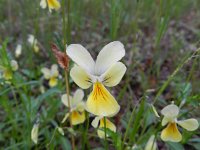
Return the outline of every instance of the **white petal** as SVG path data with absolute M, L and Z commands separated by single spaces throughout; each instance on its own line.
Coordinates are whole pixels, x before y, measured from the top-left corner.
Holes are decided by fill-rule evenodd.
M 73 98 L 72 105 L 75 106 L 83 100 L 84 94 L 83 90 L 79 89 L 77 89 L 74 94 Z
M 113 41 L 115 42 L 112 42 L 103 47 L 103 49 L 102 49 L 97 57 L 95 68 L 95 73 L 96 75 L 100 75 L 102 74 L 109 68 L 118 61 L 122 59 L 121 58 L 125 56 L 125 51 L 124 46 L 121 42 L 117 41 Z
M 175 105 L 173 104 L 171 104 L 165 107 L 161 110 L 162 115 L 163 115 L 169 119 L 171 118 L 172 120 L 176 118 L 179 112 L 179 108 Z
M 157 145 L 155 139 L 155 135 L 152 135 L 149 139 L 146 145 L 145 150 L 156 150 L 157 149 Z
M 22 45 L 20 44 L 18 44 L 15 51 L 15 57 L 17 57 L 17 58 L 21 55 L 22 51 Z
M 51 71 L 47 68 L 45 67 L 41 69 L 41 71 L 43 74 L 45 79 L 48 79 L 46 80 L 50 79 L 51 75 Z
M 163 117 L 162 121 L 161 125 L 162 123 L 162 126 L 164 126 L 169 122 L 172 120 L 167 118 L 168 117 Z
M 75 110 L 79 112 L 84 112 L 82 111 L 86 110 L 86 106 L 85 102 L 81 101 L 82 102 L 77 103 L 74 108 Z M 72 109 L 73 109 L 73 108 L 72 107 Z
M 72 44 L 68 46 L 67 47 L 66 52 L 69 57 L 77 64 L 83 68 L 83 69 L 92 74 L 94 73 L 94 69 L 95 63 L 89 52 L 81 45 L 79 44 Z
M 10 64 L 11 62 L 11 67 L 13 71 L 19 70 L 18 69 L 19 67 L 17 61 L 13 60 L 11 60 Z
M 112 87 L 116 85 L 120 82 L 126 71 L 126 67 L 123 63 L 119 62 L 117 62 L 117 63 L 111 66 L 100 78 L 101 78 L 104 85 L 110 87 Z
M 197 129 L 199 125 L 199 124 L 197 120 L 192 118 L 193 119 L 189 119 L 176 122 L 182 127 L 189 131 L 193 131 Z
M 31 132 L 31 137 L 32 141 L 36 144 L 38 143 L 38 138 L 39 124 L 37 123 L 35 124 L 34 125 Z
M 97 128 L 100 120 L 102 117 L 95 117 L 95 119 L 91 122 L 93 123 L 91 123 L 94 128 Z
M 40 3 L 41 8 L 45 9 L 47 6 L 46 0 L 41 0 Z
M 28 38 L 28 42 L 32 45 L 33 45 L 37 44 L 37 39 L 35 39 L 34 35 L 30 34 Z
M 92 84 L 91 76 L 87 73 L 80 67 L 76 65 L 71 69 L 70 74 L 70 75 L 73 80 L 77 85 L 83 89 L 85 89 L 89 88 Z
M 54 64 L 51 66 L 51 76 L 56 77 L 59 75 L 58 69 L 58 65 Z
M 67 94 L 63 94 L 61 98 L 62 103 L 66 106 L 68 107 L 68 98 Z M 71 106 L 71 101 L 73 101 L 71 96 L 69 96 L 70 100 L 70 104 Z

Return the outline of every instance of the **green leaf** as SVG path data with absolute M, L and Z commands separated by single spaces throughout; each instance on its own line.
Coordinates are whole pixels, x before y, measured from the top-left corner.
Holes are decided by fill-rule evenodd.
M 132 133 L 131 131 L 130 141 L 134 141 L 133 142 L 135 141 L 135 137 L 136 133 L 137 132 L 140 125 L 140 123 L 144 110 L 145 103 L 145 99 L 143 96 L 141 103 L 140 102 L 139 108 L 134 121 L 133 128 Z
M 179 143 L 167 142 L 167 146 L 168 145 L 170 150 L 184 150 L 184 147 Z

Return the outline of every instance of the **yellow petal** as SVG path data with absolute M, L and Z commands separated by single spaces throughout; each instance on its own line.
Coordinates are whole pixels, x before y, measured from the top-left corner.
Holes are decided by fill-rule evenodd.
M 71 113 L 71 117 L 72 125 L 76 125 L 84 122 L 85 120 L 85 111 L 82 112 L 74 111 Z
M 6 69 L 3 73 L 3 78 L 6 80 L 11 80 L 12 78 L 12 71 L 11 71 L 8 69 Z
M 120 111 L 120 107 L 115 99 L 103 85 L 102 83 L 96 82 L 93 87 L 93 90 L 91 94 L 90 94 L 86 103 L 86 107 L 87 111 L 95 115 L 100 116 L 113 116 Z
M 184 121 L 180 121 L 176 122 L 179 123 L 177 124 L 189 131 L 193 131 L 197 129 L 199 125 L 197 120 L 192 118 L 193 119 L 182 120 Z
M 49 82 L 49 86 L 52 87 L 56 86 L 57 84 L 57 78 L 53 77 L 51 78 L 50 78 Z
M 82 68 L 76 65 L 71 69 L 70 74 L 70 75 L 74 82 L 80 87 L 84 89 L 85 89 L 89 88 L 92 84 L 92 82 L 89 74 L 85 72 Z
M 176 123 L 169 123 L 167 127 L 161 132 L 161 139 L 164 141 L 179 142 L 182 140 L 182 136 L 179 131 L 177 127 Z
M 103 81 L 103 83 L 105 86 L 112 87 L 116 85 L 120 82 L 126 71 L 126 67 L 123 63 L 119 62 L 116 63 L 109 68 L 101 77 Z
M 54 9 L 58 10 L 60 8 L 60 4 L 58 0 L 47 0 L 49 9 Z
M 39 48 L 36 43 L 35 45 L 34 43 L 33 48 L 35 53 L 38 53 L 39 52 Z
M 97 133 L 100 138 L 105 138 L 105 132 L 103 131 L 104 129 L 104 119 L 103 117 L 100 121 L 100 123 L 99 128 L 102 128 L 100 129 L 99 130 L 98 128 Z M 110 131 L 116 132 L 116 127 L 112 122 L 107 119 L 106 120 L 106 128 L 112 130 Z

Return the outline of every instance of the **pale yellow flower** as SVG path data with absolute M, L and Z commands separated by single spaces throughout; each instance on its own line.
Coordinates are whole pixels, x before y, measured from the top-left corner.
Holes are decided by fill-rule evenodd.
M 85 120 L 85 103 L 83 101 L 84 94 L 82 90 L 81 89 L 77 89 L 75 92 L 73 97 L 70 96 L 70 103 L 71 113 L 71 117 L 72 125 L 75 125 L 83 123 Z M 67 107 L 68 107 L 68 101 L 67 94 L 63 94 L 61 99 L 63 104 Z M 69 113 L 67 113 L 62 121 L 62 123 L 66 121 L 66 120 L 69 116 Z
M 32 141 L 36 144 L 38 143 L 38 135 L 39 127 L 39 123 L 35 123 L 33 126 L 31 133 L 31 137 Z
M 45 9 L 47 6 L 47 4 L 50 12 L 52 11 L 52 9 L 58 10 L 59 8 L 60 10 L 61 5 L 60 7 L 60 2 L 57 0 L 41 0 L 40 3 L 41 8 Z
M 5 80 L 11 80 L 13 76 L 13 74 L 11 70 L 10 69 L 6 69 L 3 71 L 3 75 L 2 75 Z
M 104 125 L 104 117 L 98 117 L 100 116 L 96 117 L 95 118 L 92 122 L 92 126 L 95 128 L 97 128 L 98 127 L 97 133 L 100 138 L 105 138 L 105 137 L 105 133 L 104 128 L 106 124 L 106 128 L 112 130 L 110 131 L 116 132 L 116 126 L 110 121 L 106 118 L 106 122 Z M 106 135 L 107 137 L 108 135 L 109 134 Z M 99 126 L 98 125 L 99 123 Z
M 0 71 L 2 75 L 2 77 L 6 80 L 11 80 L 13 76 L 13 71 L 17 71 L 19 67 L 17 61 L 13 60 L 10 61 L 11 69 L 10 67 L 6 67 L 2 66 L 0 67 Z
M 97 57 L 95 62 L 89 53 L 82 45 L 76 44 L 72 44 L 67 47 L 66 54 L 77 64 L 70 70 L 70 75 L 76 84 L 81 88 L 86 89 L 93 85 L 93 90 L 89 96 L 86 103 L 86 107 L 87 111 L 95 115 L 102 116 L 113 116 L 120 111 L 120 107 L 114 97 L 110 93 L 104 86 L 111 87 L 116 86 L 120 82 L 126 71 L 126 67 L 123 63 L 119 62 L 125 54 L 124 46 L 120 41 L 115 41 L 108 44 L 102 49 Z
M 22 45 L 20 44 L 18 44 L 15 50 L 15 57 L 17 58 L 21 56 L 22 52 Z
M 30 44 L 33 48 L 34 52 L 37 53 L 39 52 L 38 42 L 36 38 L 34 37 L 35 36 L 30 34 L 28 38 L 29 45 Z
M 54 63 L 51 67 L 51 69 L 49 69 L 45 67 L 41 69 L 41 71 L 43 74 L 45 79 L 48 80 L 49 80 L 49 86 L 52 87 L 56 86 L 58 81 L 58 79 L 57 79 L 59 75 L 58 68 L 59 67 L 55 64 Z
M 156 150 L 157 148 L 157 144 L 155 140 L 155 135 L 152 135 L 149 139 L 145 147 L 145 150 Z
M 161 113 L 164 115 L 162 122 L 162 126 L 168 125 L 167 126 L 161 133 L 161 138 L 163 141 L 180 142 L 182 140 L 182 136 L 177 127 L 177 124 L 189 131 L 193 131 L 197 129 L 199 125 L 197 120 L 193 118 L 192 119 L 188 119 L 180 121 L 177 120 L 178 115 L 179 113 L 179 109 L 176 105 L 172 104 L 169 105 L 162 109 Z

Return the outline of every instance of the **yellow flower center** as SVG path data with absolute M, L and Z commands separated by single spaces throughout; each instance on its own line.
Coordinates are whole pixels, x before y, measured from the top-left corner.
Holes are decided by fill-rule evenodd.
M 115 99 L 104 86 L 100 82 L 96 82 L 95 84 L 94 82 L 93 90 L 88 99 L 86 103 L 87 110 L 95 115 L 102 116 L 110 116 L 114 115 L 118 112 L 120 108 L 118 104 Z
M 162 131 L 161 136 L 162 140 L 167 141 L 177 142 L 181 141 L 182 137 L 182 136 L 179 131 L 175 122 L 170 122 L 164 130 Z
M 56 10 L 60 8 L 60 3 L 56 0 L 48 0 L 48 5 L 50 9 L 56 9 Z
M 72 120 L 72 125 L 76 125 L 84 122 L 85 120 L 85 111 L 82 112 L 74 111 L 71 113 L 71 120 L 72 118 L 71 122 Z

